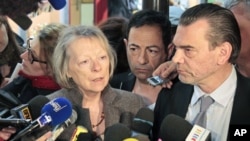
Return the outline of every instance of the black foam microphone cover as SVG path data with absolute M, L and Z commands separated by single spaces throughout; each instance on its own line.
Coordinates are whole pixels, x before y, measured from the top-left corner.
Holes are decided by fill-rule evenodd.
M 30 113 L 32 117 L 32 119 L 37 119 L 41 114 L 41 110 L 44 106 L 44 105 L 50 101 L 47 97 L 40 95 L 37 96 L 33 98 L 28 102 L 28 106 L 30 111 Z
M 132 129 L 135 131 L 140 133 L 149 135 L 150 132 L 152 128 L 154 119 L 154 112 L 150 109 L 146 107 L 145 107 L 143 108 L 142 108 L 138 111 L 133 120 L 132 125 Z
M 120 115 L 120 119 L 119 123 L 121 123 L 125 125 L 129 128 L 133 127 L 132 126 L 132 123 L 134 115 L 130 112 L 124 112 Z
M 189 133 L 192 129 L 193 126 L 187 121 L 181 117 L 178 116 L 173 114 L 168 114 L 163 120 L 160 129 L 159 137 L 164 141 L 184 141 L 186 137 L 187 137 Z
M 77 141 L 92 141 L 93 139 L 92 140 L 92 135 L 89 133 L 80 133 L 78 136 Z
M 106 128 L 104 134 L 104 141 L 121 141 L 127 138 L 131 137 L 131 131 L 126 125 L 119 123 L 117 123 L 113 125 Z
M 80 125 L 86 128 L 87 128 L 87 129 L 89 132 L 92 126 L 90 122 L 87 121 L 90 121 L 90 117 L 88 109 L 82 108 L 81 106 L 77 105 L 73 105 L 73 109 L 77 112 L 78 116 L 78 117 L 75 123 L 76 125 Z
M 32 21 L 27 15 L 21 14 L 19 15 L 14 17 L 10 17 L 16 24 L 24 30 L 26 30 L 32 25 Z

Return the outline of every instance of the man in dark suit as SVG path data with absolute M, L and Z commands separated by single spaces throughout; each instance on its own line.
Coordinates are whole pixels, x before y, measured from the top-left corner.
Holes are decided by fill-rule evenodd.
M 212 141 L 224 141 L 228 140 L 230 125 L 250 125 L 250 111 L 248 110 L 250 107 L 250 79 L 243 76 L 238 72 L 234 65 L 240 51 L 241 41 L 239 27 L 233 14 L 229 10 L 214 4 L 200 4 L 185 11 L 181 16 L 173 42 L 176 50 L 172 60 L 177 66 L 178 77 L 180 81 L 173 85 L 170 93 L 166 94 L 159 94 L 155 108 L 155 118 L 153 129 L 153 140 L 157 140 L 162 120 L 169 114 L 175 114 L 182 117 L 193 125 L 196 117 L 200 110 L 202 97 L 210 96 L 214 101 L 206 111 L 206 121 L 205 128 L 211 131 Z

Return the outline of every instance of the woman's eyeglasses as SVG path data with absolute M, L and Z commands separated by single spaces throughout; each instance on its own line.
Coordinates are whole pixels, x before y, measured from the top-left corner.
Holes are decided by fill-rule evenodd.
M 45 64 L 47 64 L 47 62 L 45 61 L 40 60 L 35 57 L 31 49 L 30 43 L 30 39 L 31 40 L 34 38 L 29 38 L 27 41 L 27 48 L 28 54 L 28 58 L 32 65 L 34 63 L 32 62 L 37 62 Z

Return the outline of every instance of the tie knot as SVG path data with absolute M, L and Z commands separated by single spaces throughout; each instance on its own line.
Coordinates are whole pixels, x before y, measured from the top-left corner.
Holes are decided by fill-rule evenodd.
M 201 96 L 201 110 L 199 111 L 204 112 L 205 112 L 214 101 L 212 97 L 208 96 L 205 97 L 204 95 L 202 98 Z

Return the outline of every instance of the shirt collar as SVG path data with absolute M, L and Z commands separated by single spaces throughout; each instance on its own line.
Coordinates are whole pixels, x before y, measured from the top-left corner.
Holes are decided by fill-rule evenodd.
M 232 70 L 230 75 L 229 76 L 216 90 L 209 94 L 215 101 L 216 102 L 224 107 L 229 103 L 230 99 L 234 96 L 236 88 L 237 78 L 236 71 L 234 67 L 232 65 Z M 193 105 L 197 103 L 200 97 L 201 97 L 206 94 L 196 85 L 194 85 L 194 92 L 191 101 L 191 105 Z

